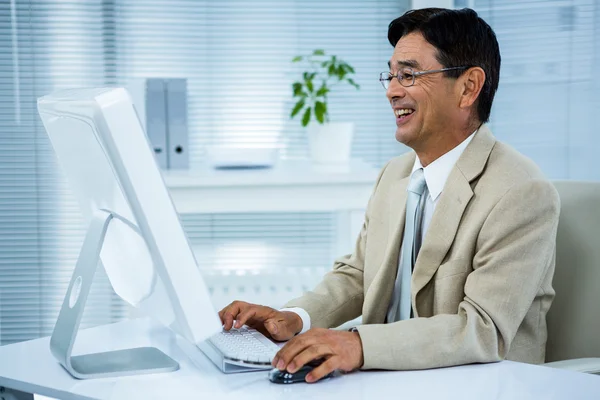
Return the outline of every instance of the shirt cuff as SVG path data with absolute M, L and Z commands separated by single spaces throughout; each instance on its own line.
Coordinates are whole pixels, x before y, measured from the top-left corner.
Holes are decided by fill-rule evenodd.
M 310 325 L 311 323 L 309 314 L 303 309 L 298 307 L 294 307 L 292 308 L 284 308 L 279 310 L 283 312 L 285 311 L 292 312 L 293 312 L 297 314 L 301 319 L 303 324 L 302 329 L 298 334 L 302 334 L 310 329 Z

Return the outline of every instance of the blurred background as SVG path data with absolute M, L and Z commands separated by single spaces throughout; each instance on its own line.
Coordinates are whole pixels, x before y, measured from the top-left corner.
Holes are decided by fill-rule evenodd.
M 360 90 L 341 86 L 329 95 L 331 120 L 354 123 L 351 157 L 361 163 L 360 173 L 341 173 L 346 183 L 358 175 L 374 177 L 387 160 L 408 150 L 394 140 L 395 122 L 377 76 L 386 69 L 392 49 L 387 40 L 388 23 L 411 8 L 441 1 L 379 0 L 80 0 L 0 0 L 0 345 L 50 335 L 86 230 L 35 108 L 37 98 L 58 89 L 95 86 L 126 86 L 147 78 L 186 79 L 188 171 L 204 171 L 211 147 L 233 144 L 238 149 L 277 146 L 282 163 L 310 158 L 306 130 L 289 116 L 293 103 L 291 86 L 303 69 L 290 60 L 319 48 L 344 59 L 354 67 Z M 450 7 L 473 7 L 496 31 L 502 55 L 501 79 L 490 122 L 494 135 L 533 159 L 551 179 L 600 180 L 600 169 L 594 162 L 600 154 L 598 114 L 600 110 L 600 3 L 596 0 L 448 0 Z M 182 221 L 217 306 L 237 298 L 261 302 L 277 307 L 315 285 L 343 249 L 352 250 L 345 238 L 350 228 L 344 212 L 276 208 L 260 211 L 233 207 L 231 212 L 181 212 Z M 83 327 L 126 319 L 130 311 L 113 292 L 104 273 L 99 271 L 86 310 Z M 235 177 L 245 171 L 230 170 L 225 173 Z M 244 195 L 235 201 L 244 204 Z

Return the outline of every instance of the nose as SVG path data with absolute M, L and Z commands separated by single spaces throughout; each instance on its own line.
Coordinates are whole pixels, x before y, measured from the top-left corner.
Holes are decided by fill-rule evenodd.
M 393 78 L 389 83 L 388 87 L 386 91 L 386 96 L 391 103 L 394 98 L 404 98 L 406 95 L 406 88 L 399 83 L 397 79 Z

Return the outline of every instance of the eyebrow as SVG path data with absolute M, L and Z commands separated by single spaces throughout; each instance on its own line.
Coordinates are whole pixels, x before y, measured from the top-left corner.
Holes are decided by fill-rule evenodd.
M 407 60 L 397 60 L 396 63 L 399 67 L 408 67 L 418 69 L 420 68 L 420 64 L 415 60 L 414 59 L 411 59 Z M 389 60 L 388 62 L 388 66 L 391 71 L 391 64 Z

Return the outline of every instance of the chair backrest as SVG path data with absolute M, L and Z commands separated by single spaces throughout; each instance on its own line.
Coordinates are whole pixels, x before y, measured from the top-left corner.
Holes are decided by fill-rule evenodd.
M 557 295 L 547 315 L 548 331 L 548 338 L 546 356 L 546 362 L 587 357 L 600 357 L 600 182 L 555 181 L 554 184 L 558 191 L 561 202 L 561 209 L 557 237 L 556 271 L 552 282 Z

